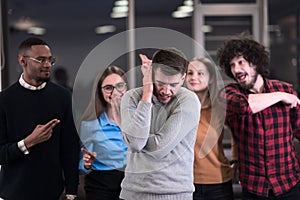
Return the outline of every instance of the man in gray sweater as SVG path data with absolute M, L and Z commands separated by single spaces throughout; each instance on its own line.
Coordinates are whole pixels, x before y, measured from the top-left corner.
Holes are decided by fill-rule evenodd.
M 127 166 L 125 170 L 125 177 L 122 183 L 121 199 L 130 200 L 192 200 L 192 195 L 194 190 L 193 181 L 193 174 L 194 146 L 198 124 L 200 116 L 200 104 L 198 99 L 194 93 L 182 87 L 185 78 L 188 62 L 182 52 L 174 48 L 169 48 L 156 51 L 153 56 L 153 61 L 149 60 L 145 55 L 140 55 L 142 61 L 143 83 L 143 87 L 130 90 L 123 96 L 121 104 L 121 113 L 123 137 L 128 147 L 127 160 Z

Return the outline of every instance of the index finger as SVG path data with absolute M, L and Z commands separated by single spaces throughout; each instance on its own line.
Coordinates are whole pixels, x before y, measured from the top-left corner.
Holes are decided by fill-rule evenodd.
M 61 121 L 57 119 L 53 119 L 51 120 L 46 124 L 43 126 L 47 129 L 48 128 L 52 128 Z
M 90 152 L 86 149 L 85 148 L 81 148 L 81 151 L 84 153 L 89 155 L 93 158 L 95 158 L 95 157 L 92 152 Z
M 151 61 L 147 56 L 143 54 L 139 54 L 140 59 L 141 59 L 143 64 L 150 64 L 151 62 Z
M 139 56 L 142 62 L 144 62 L 145 58 L 145 55 L 143 54 L 139 54 Z
M 85 148 L 81 148 L 81 151 L 86 154 L 91 154 L 91 152 L 90 152 L 86 149 Z

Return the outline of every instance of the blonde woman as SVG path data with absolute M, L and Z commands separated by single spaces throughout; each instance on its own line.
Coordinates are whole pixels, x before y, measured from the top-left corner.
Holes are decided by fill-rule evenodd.
M 216 68 L 208 58 L 196 58 L 189 63 L 186 79 L 186 84 L 188 88 L 196 93 L 201 103 L 201 112 L 196 141 L 194 149 L 194 179 L 195 191 L 193 195 L 193 200 L 230 200 L 234 199 L 232 186 L 233 170 L 230 162 L 226 157 L 223 150 L 224 122 L 225 114 L 217 102 L 218 93 L 219 91 L 217 79 Z

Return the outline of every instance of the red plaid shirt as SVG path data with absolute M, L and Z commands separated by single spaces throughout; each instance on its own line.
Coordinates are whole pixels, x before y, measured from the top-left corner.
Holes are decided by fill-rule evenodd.
M 239 154 L 239 167 L 240 179 L 242 187 L 248 191 L 257 195 L 267 197 L 271 188 L 276 196 L 286 192 L 296 185 L 300 178 L 300 170 L 298 160 L 293 143 L 293 137 L 300 139 L 300 109 L 298 104 L 296 108 L 291 108 L 282 102 L 279 102 L 267 108 L 260 112 L 253 114 L 248 102 L 248 96 L 251 92 L 242 89 L 238 84 L 229 84 L 221 94 L 222 102 L 226 102 L 227 109 L 226 122 L 231 129 L 238 146 Z M 296 94 L 291 85 L 286 83 L 275 80 L 265 80 L 265 85 L 263 93 L 269 93 L 279 91 Z

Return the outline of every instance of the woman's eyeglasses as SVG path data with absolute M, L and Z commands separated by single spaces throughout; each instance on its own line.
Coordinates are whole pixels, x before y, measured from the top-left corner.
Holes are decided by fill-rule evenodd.
M 110 93 L 115 89 L 120 92 L 124 92 L 127 88 L 127 84 L 124 82 L 120 82 L 118 83 L 114 86 L 112 85 L 108 85 L 102 86 L 102 88 L 105 92 Z

